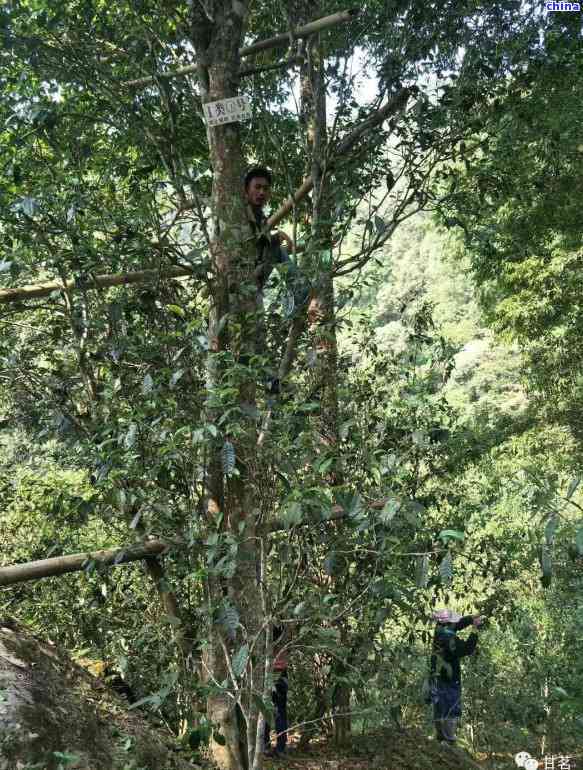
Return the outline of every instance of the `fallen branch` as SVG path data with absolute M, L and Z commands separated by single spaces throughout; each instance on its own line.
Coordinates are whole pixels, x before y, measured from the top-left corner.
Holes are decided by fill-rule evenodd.
M 300 39 L 340 24 L 353 20 L 359 13 L 359 9 L 349 9 L 319 19 L 297 29 L 277 35 L 242 48 L 239 52 L 241 59 L 266 50 L 286 46 L 294 39 Z M 197 70 L 198 65 L 194 63 L 170 72 L 159 73 L 153 76 L 148 76 L 124 82 L 120 85 L 130 88 L 144 88 L 159 79 L 169 80 L 179 77 L 183 77 L 193 73 Z M 243 71 L 241 74 L 248 74 Z

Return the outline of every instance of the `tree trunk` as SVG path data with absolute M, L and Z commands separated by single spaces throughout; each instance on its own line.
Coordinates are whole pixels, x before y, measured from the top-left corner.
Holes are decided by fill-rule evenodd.
M 235 437 L 225 436 L 234 449 L 236 474 L 223 467 L 221 461 L 222 440 L 216 442 L 209 470 L 208 524 L 219 529 L 219 535 L 238 545 L 231 577 L 212 575 L 208 579 L 209 618 L 215 617 L 217 610 L 236 610 L 238 623 L 213 623 L 205 659 L 208 680 L 214 687 L 207 704 L 209 719 L 217 726 L 221 739 L 211 743 L 213 759 L 222 770 L 239 770 L 260 765 L 257 695 L 263 693 L 264 647 L 260 640 L 265 631 L 263 600 L 257 578 L 262 534 L 256 531 L 252 478 L 256 441 L 255 419 L 242 417 Z M 238 123 L 229 123 L 207 128 L 210 161 L 213 171 L 211 252 L 214 274 L 211 289 L 208 372 L 209 405 L 206 420 L 215 423 L 220 413 L 227 408 L 237 408 L 240 415 L 250 414 L 255 408 L 255 375 L 249 363 L 255 354 L 258 324 L 255 277 L 256 249 L 243 198 L 243 160 Z M 193 6 L 192 36 L 199 65 L 199 86 L 204 103 L 236 96 L 240 66 L 240 48 L 246 21 L 247 3 L 219 0 L 213 4 L 212 20 L 199 3 Z M 237 364 L 236 394 L 228 404 L 218 396 L 219 387 L 229 378 L 233 363 Z M 239 660 L 245 643 L 249 654 L 243 671 L 234 671 L 235 654 Z M 245 734 L 238 729 L 237 715 L 238 707 L 246 727 Z

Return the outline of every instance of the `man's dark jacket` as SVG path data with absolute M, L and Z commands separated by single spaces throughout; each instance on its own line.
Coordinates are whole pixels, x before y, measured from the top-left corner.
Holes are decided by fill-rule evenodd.
M 472 625 L 473 616 L 464 616 L 453 627 L 438 625 L 433 642 L 433 650 L 431 658 L 431 674 L 436 677 L 438 682 L 446 684 L 460 684 L 461 678 L 460 658 L 473 654 L 477 646 L 478 636 L 475 632 L 470 634 L 467 640 L 457 638 L 456 632 Z
M 267 233 L 261 232 L 266 224 L 266 219 L 261 209 L 248 205 L 248 218 L 257 240 L 257 253 L 256 262 L 258 287 L 262 289 L 274 267 L 279 264 L 293 265 L 286 251 L 282 247 L 277 238 Z

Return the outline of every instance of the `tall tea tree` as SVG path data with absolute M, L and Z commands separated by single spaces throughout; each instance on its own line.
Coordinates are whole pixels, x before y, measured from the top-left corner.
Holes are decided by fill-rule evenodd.
M 77 290 L 49 297 L 48 307 L 18 310 L 14 323 L 29 323 L 51 310 L 51 333 L 65 349 L 65 364 L 35 348 L 33 392 L 59 397 L 66 404 L 88 458 L 116 443 L 116 472 L 110 484 L 125 512 L 128 492 L 119 481 L 138 477 L 135 448 L 140 427 L 143 431 L 141 474 L 153 482 L 155 422 L 161 415 L 172 424 L 165 473 L 156 473 L 152 491 L 169 490 L 176 504 L 178 543 L 204 542 L 208 638 L 201 665 L 207 687 L 210 718 L 217 728 L 212 748 L 220 767 L 261 766 L 260 711 L 268 700 L 271 610 L 265 582 L 266 536 L 279 502 L 282 459 L 272 449 L 257 453 L 258 373 L 254 367 L 257 339 L 263 334 L 254 278 L 255 249 L 240 192 L 245 149 L 265 148 L 265 133 L 284 125 L 291 138 L 290 122 L 262 113 L 266 129 L 244 137 L 237 123 L 204 130 L 199 104 L 235 95 L 241 90 L 239 49 L 266 20 L 262 10 L 280 11 L 269 4 L 228 3 L 218 0 L 212 4 L 156 3 L 95 7 L 80 3 L 13 3 L 2 8 L 6 67 L 2 72 L 6 118 L 2 140 L 9 162 L 3 172 L 3 232 L 10 238 L 13 278 L 78 278 Z M 449 104 L 420 98 L 414 111 L 405 111 L 418 73 L 456 65 L 460 45 L 473 49 L 455 98 L 470 99 L 478 80 L 485 88 L 494 74 L 510 67 L 490 41 L 517 42 L 529 25 L 514 3 L 499 3 L 477 22 L 465 6 L 445 3 L 430 7 L 373 5 L 352 38 L 340 38 L 330 82 L 349 96 L 353 83 L 337 67 L 357 43 L 370 46 L 390 108 L 380 115 L 392 120 L 363 123 L 368 132 L 352 134 L 357 106 L 347 103 L 335 122 L 324 160 L 330 172 L 334 166 L 335 215 L 340 235 L 359 217 L 356 203 L 383 179 L 389 192 L 396 188 L 395 215 L 388 224 L 374 200 L 359 229 L 360 247 L 341 249 L 329 268 L 318 262 L 312 278 L 326 268 L 338 276 L 360 269 L 414 205 L 424 205 L 431 166 L 450 151 L 460 124 L 449 130 Z M 91 275 L 99 270 L 126 270 L 133 266 L 162 268 L 178 260 L 200 263 L 207 296 L 173 287 L 137 296 L 142 309 L 113 307 L 91 289 Z M 165 370 L 164 390 L 176 391 L 162 402 L 158 372 L 185 356 L 193 376 Z M 119 366 L 119 348 L 108 349 L 113 336 L 128 349 L 127 328 L 132 328 L 130 356 Z M 187 77 L 166 78 L 167 70 L 194 62 Z M 293 462 L 303 468 L 312 458 L 310 442 Z M 146 351 L 138 338 L 142 318 L 153 347 Z M 205 335 L 189 313 L 209 314 Z M 246 734 L 243 756 L 240 749 L 237 714 Z M 382 152 L 389 135 L 395 139 L 389 157 Z M 398 64 L 387 60 L 387 40 Z M 434 54 L 445 21 L 447 34 Z M 123 324 L 126 311 L 133 315 L 129 326 Z M 119 435 L 120 415 L 127 431 Z M 154 516 L 144 531 L 159 524 Z M 8 353 L 6 369 L 15 370 Z M 364 141 L 374 128 L 374 142 Z M 275 79 L 265 85 L 275 92 Z

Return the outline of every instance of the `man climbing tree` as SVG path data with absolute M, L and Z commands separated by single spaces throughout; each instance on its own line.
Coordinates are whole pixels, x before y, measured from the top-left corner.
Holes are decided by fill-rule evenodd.
M 294 261 L 289 257 L 289 252 L 294 250 L 294 242 L 284 231 L 278 231 L 271 235 L 269 231 L 263 207 L 271 200 L 272 174 L 266 167 L 253 167 L 245 174 L 245 198 L 248 205 L 249 223 L 256 237 L 257 258 L 256 269 L 258 322 L 261 328 L 258 337 L 259 346 L 265 342 L 266 332 L 263 320 L 263 290 L 274 268 L 279 265 L 283 267 L 284 279 L 291 283 L 291 312 L 302 307 L 307 299 L 309 291 L 305 282 L 301 278 Z M 269 367 L 268 380 L 270 393 L 275 394 L 279 392 L 279 381 L 274 372 Z M 265 346 L 261 352 L 266 356 L 267 350 Z M 296 254 L 302 248 L 295 245 Z
M 261 167 L 253 167 L 245 174 L 245 196 L 250 209 L 250 222 L 258 237 L 258 254 L 265 260 L 272 256 L 275 263 L 284 263 L 289 261 L 288 254 L 281 248 L 282 242 L 290 251 L 294 248 L 292 241 L 286 233 L 279 231 L 270 237 L 268 233 L 262 234 L 261 232 L 266 226 L 267 221 L 264 212 L 264 207 L 269 201 L 271 196 L 272 176 L 268 169 Z M 267 275 L 263 281 L 267 280 Z

